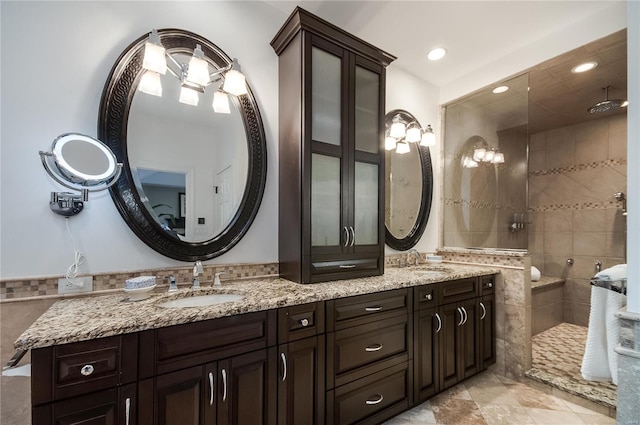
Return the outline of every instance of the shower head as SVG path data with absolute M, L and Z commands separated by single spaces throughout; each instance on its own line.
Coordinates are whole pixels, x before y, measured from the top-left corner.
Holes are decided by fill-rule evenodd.
M 589 108 L 588 107 L 588 112 L 593 114 L 596 113 L 606 112 L 626 106 L 626 101 L 618 99 L 608 100 L 608 91 L 612 86 L 608 86 L 603 88 L 605 92 L 605 98 L 604 100 Z

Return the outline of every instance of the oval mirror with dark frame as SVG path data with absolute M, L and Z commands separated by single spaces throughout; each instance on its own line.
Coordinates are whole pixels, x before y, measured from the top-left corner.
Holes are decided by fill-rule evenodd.
M 417 142 L 407 142 L 401 141 L 409 151 L 404 153 L 393 144 L 385 143 L 387 149 L 386 154 L 385 241 L 387 245 L 394 249 L 402 251 L 407 250 L 415 246 L 421 237 L 427 224 L 431 208 L 433 187 L 433 173 L 429 148 Z M 422 128 L 415 117 L 405 110 L 393 110 L 385 115 L 386 139 L 389 133 L 394 120 L 401 120 L 408 128 L 413 122 L 418 128 Z
M 105 85 L 100 106 L 98 135 L 124 165 L 120 178 L 110 189 L 115 205 L 127 224 L 144 243 L 165 256 L 182 261 L 204 260 L 216 257 L 230 250 L 246 234 L 256 215 L 263 196 L 266 179 L 266 139 L 257 103 L 247 83 L 247 94 L 227 95 L 230 102 L 227 113 L 221 113 L 211 101 L 219 81 L 219 93 L 225 80 L 213 78 L 223 70 L 236 67 L 237 63 L 210 41 L 192 32 L 176 29 L 157 29 L 159 39 L 174 67 L 182 65 L 173 75 L 162 75 L 161 98 L 138 89 L 144 73 L 143 60 L 146 42 L 151 39 L 146 33 L 128 46 L 115 63 Z M 196 56 L 199 44 L 213 79 L 213 88 L 200 87 L 200 107 L 178 101 L 178 91 L 186 85 L 187 64 L 192 56 Z

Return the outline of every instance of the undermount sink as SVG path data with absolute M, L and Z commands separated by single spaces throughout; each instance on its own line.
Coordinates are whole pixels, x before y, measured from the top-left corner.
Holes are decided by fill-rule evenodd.
M 453 271 L 453 269 L 447 267 L 441 266 L 421 266 L 414 269 L 416 273 L 427 275 L 434 275 L 446 273 L 449 273 Z
M 210 294 L 208 295 L 203 295 L 186 297 L 163 302 L 158 304 L 159 307 L 168 308 L 202 307 L 212 305 L 239 301 L 245 298 L 243 294 Z

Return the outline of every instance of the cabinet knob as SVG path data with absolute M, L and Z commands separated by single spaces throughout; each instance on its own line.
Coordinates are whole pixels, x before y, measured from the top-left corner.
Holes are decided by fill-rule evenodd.
M 301 326 L 305 327 L 309 325 L 309 320 L 306 318 L 304 318 L 300 320 L 300 322 Z
M 425 295 L 425 299 L 429 301 L 433 299 L 431 298 L 433 298 L 431 293 Z
M 486 284 L 486 288 L 492 288 L 493 286 L 493 284 L 494 283 L 490 282 Z
M 89 365 L 84 365 L 81 369 L 80 373 L 84 376 L 88 376 L 92 374 L 94 372 L 94 368 L 92 365 L 88 364 Z

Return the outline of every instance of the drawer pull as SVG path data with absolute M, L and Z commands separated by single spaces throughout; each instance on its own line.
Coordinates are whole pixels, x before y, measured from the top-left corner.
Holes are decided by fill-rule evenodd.
M 125 425 L 129 425 L 130 423 L 130 409 L 131 399 L 129 398 L 128 397 L 125 401 Z
M 459 306 L 457 309 L 457 310 L 460 316 L 460 319 L 457 325 L 457 326 L 461 326 L 464 320 L 464 317 L 462 312 Z
M 350 225 L 351 237 L 351 241 L 350 246 L 354 246 L 355 240 L 355 231 L 353 227 L 351 226 Z
M 379 394 L 376 397 L 378 398 L 373 400 L 372 399 L 368 399 L 364 402 L 368 405 L 376 405 L 382 402 L 383 400 L 383 395 Z
M 287 363 L 286 356 L 284 352 L 281 353 L 281 358 L 283 367 L 283 371 L 282 382 L 285 382 L 287 377 Z
M 350 246 L 349 245 L 349 235 L 350 237 L 349 231 L 346 226 L 344 227 L 343 227 L 345 234 L 345 238 L 344 247 Z
M 442 328 L 442 321 L 438 313 L 435 313 L 435 316 L 438 321 L 438 326 L 435 332 L 438 333 Z
M 365 347 L 365 351 L 368 352 L 375 352 L 380 350 L 383 348 L 383 344 L 377 343 L 379 344 L 372 345 Z
M 483 320 L 486 316 L 487 312 L 485 307 L 483 303 L 481 302 L 480 301 L 480 306 L 482 309 L 482 315 L 480 319 L 481 320 Z
M 309 321 L 307 318 L 304 318 L 300 320 L 300 322 L 301 326 L 305 327 L 309 325 L 310 322 Z
M 433 299 L 431 298 L 433 298 L 431 293 L 425 295 L 425 299 L 429 301 Z
M 351 264 L 347 265 L 340 265 L 339 268 L 344 269 L 351 269 L 356 267 L 356 265 L 354 264 Z
M 223 381 L 223 396 L 222 401 L 225 402 L 227 397 L 227 381 L 226 370 L 223 368 L 221 372 Z
M 375 312 L 380 311 L 384 308 L 381 306 L 376 306 L 372 307 L 365 307 L 365 311 L 368 312 Z
M 462 325 L 466 324 L 466 323 L 468 319 L 468 314 L 465 308 L 463 307 L 461 307 L 461 309 L 464 315 L 464 319 L 462 323 Z
M 94 368 L 92 365 L 88 364 L 89 365 L 84 365 L 81 369 L 80 373 L 84 376 L 89 376 L 94 372 Z
M 208 377 L 209 377 L 210 395 L 210 405 L 213 405 L 214 399 L 214 382 L 213 373 L 211 372 L 209 372 Z

